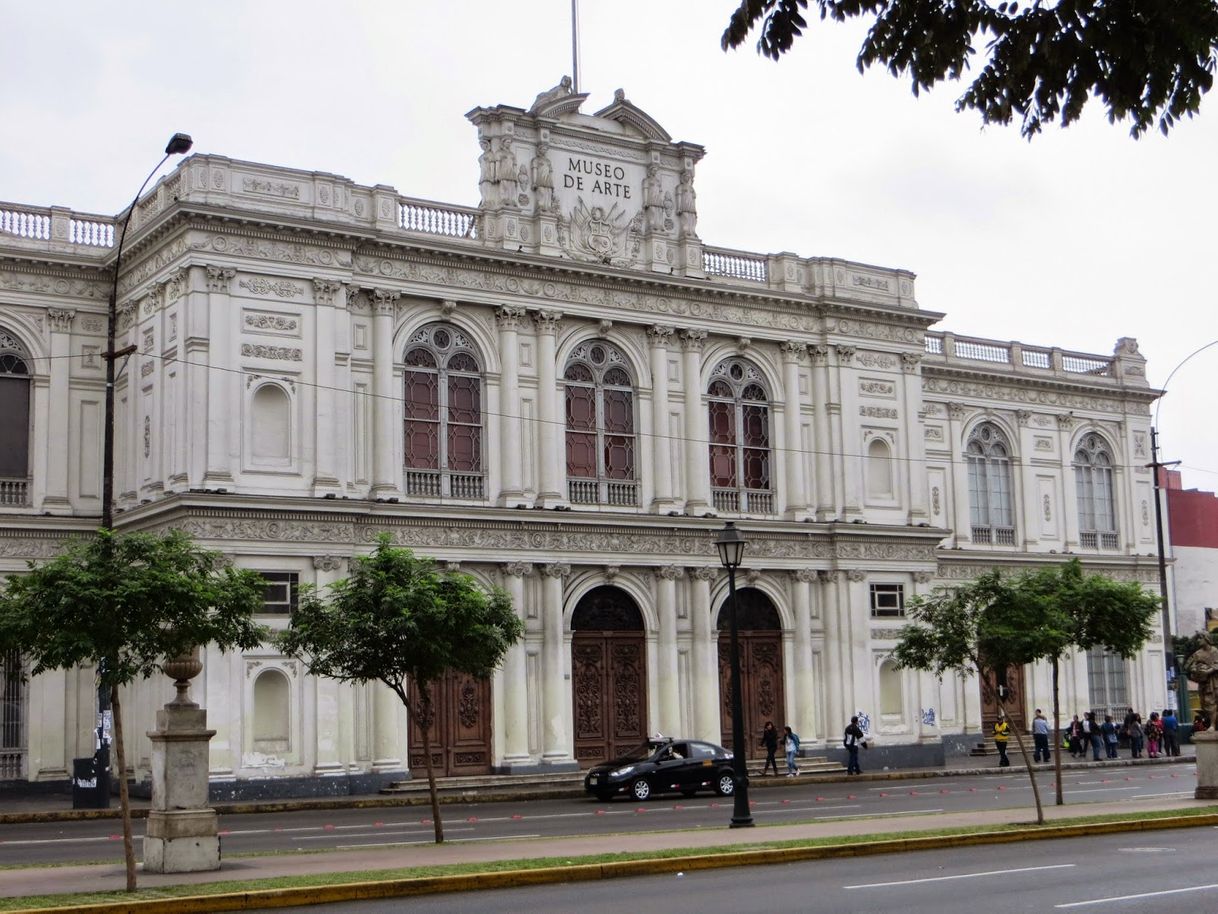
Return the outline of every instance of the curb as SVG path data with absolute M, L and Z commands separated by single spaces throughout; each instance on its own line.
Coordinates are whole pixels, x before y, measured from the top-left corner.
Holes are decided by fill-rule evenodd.
M 380 795 L 357 798 L 345 797 L 292 799 L 212 804 L 220 815 L 233 815 L 338 809 L 365 809 L 422 806 L 430 804 L 429 793 L 423 791 L 399 795 Z M 750 775 L 749 789 L 778 789 L 801 785 L 855 782 L 928 779 L 958 777 L 1026 775 L 1027 768 L 1016 763 L 1006 768 L 923 769 L 867 772 L 849 778 L 843 773 L 807 775 L 791 780 L 779 777 L 772 780 Z M 571 799 L 586 796 L 582 786 L 528 789 L 460 788 L 438 795 L 440 805 L 486 802 L 516 802 L 534 799 Z M 119 808 L 104 809 L 52 810 L 0 813 L 0 824 L 26 824 L 120 818 Z M 1130 759 L 1063 763 L 1062 771 L 1099 770 L 1109 767 L 1130 767 Z M 1192 755 L 1168 758 L 1138 760 L 1136 767 L 1196 763 Z M 147 807 L 132 808 L 132 820 L 146 818 L 149 811 Z M 1053 775 L 1054 767 L 1036 767 L 1037 774 Z
M 335 885 L 263 890 L 81 906 L 73 909 L 80 914 L 198 914 L 440 894 L 651 875 L 742 866 L 770 865 L 960 847 L 1017 843 L 1130 832 L 1218 826 L 1218 813 L 1201 815 L 1069 825 L 1030 827 L 1008 831 L 872 841 L 852 844 L 764 849 L 534 869 L 350 883 Z M 9 914 L 40 914 L 67 908 L 23 908 Z

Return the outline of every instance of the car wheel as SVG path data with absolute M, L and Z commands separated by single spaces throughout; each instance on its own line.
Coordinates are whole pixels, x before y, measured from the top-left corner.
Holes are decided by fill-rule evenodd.
M 632 794 L 635 799 L 641 801 L 646 800 L 651 796 L 652 789 L 649 783 L 646 779 L 640 778 L 633 782 L 631 789 Z
M 735 785 L 734 774 L 729 771 L 724 771 L 719 774 L 716 784 L 716 791 L 719 796 L 729 796 L 734 793 Z
M 681 794 L 686 798 L 690 798 L 694 797 L 697 793 L 697 789 L 695 788 L 682 789 Z

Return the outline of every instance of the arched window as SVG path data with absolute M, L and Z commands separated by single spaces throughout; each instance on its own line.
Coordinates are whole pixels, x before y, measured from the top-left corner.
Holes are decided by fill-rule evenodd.
M 774 503 L 771 479 L 770 424 L 768 398 L 761 372 L 752 363 L 734 358 L 722 362 L 713 370 L 708 392 L 710 473 L 714 505 L 718 510 L 752 513 L 772 513 Z
M 255 751 L 270 754 L 282 754 L 291 750 L 290 733 L 291 708 L 288 679 L 281 671 L 270 669 L 259 674 L 254 683 L 253 692 L 253 747 Z
M 1012 504 L 1010 450 L 1005 438 L 996 425 L 984 421 L 974 429 L 968 439 L 965 454 L 968 469 L 970 514 L 973 542 L 1010 546 L 1015 545 L 1015 535 Z
M 901 674 L 893 660 L 889 659 L 882 662 L 879 669 L 879 687 L 880 711 L 882 718 L 900 717 L 903 713 L 903 686 L 901 678 Z
M 28 506 L 29 500 L 30 399 L 31 395 L 30 360 L 24 348 L 14 335 L 0 327 L 0 506 L 9 507 Z
M 405 474 L 406 494 L 416 496 L 446 496 L 468 499 L 484 498 L 482 459 L 481 367 L 472 343 L 461 331 L 447 324 L 431 324 L 420 329 L 409 339 L 405 354 Z
M 566 452 L 569 500 L 573 503 L 636 506 L 638 502 L 638 486 L 635 465 L 636 448 L 634 390 L 626 359 L 616 347 L 604 341 L 593 341 L 577 346 L 568 360 L 564 372 L 566 423 Z
M 256 390 L 251 403 L 251 456 L 254 462 L 261 464 L 282 465 L 291 461 L 291 405 L 288 393 L 274 383 L 263 385 Z
M 1117 549 L 1118 537 L 1116 528 L 1112 454 L 1104 440 L 1099 434 L 1088 434 L 1082 440 L 1074 455 L 1073 466 L 1076 483 L 1079 523 L 1080 545 L 1091 548 Z
M 868 496 L 874 499 L 891 499 L 893 495 L 892 466 L 889 446 L 883 438 L 875 437 L 868 443 L 866 466 Z

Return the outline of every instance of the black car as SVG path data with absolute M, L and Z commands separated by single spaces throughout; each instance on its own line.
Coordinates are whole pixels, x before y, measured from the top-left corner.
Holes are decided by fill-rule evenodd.
M 733 794 L 735 786 L 731 752 L 715 744 L 691 740 L 660 738 L 651 739 L 623 757 L 598 765 L 590 770 L 585 777 L 585 790 L 604 802 L 623 792 L 636 800 L 646 800 L 655 792 L 679 792 L 688 798 L 703 789 L 711 789 L 723 797 Z

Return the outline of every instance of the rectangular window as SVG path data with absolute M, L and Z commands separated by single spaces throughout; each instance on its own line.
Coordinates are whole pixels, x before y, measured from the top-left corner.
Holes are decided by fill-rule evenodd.
M 876 618 L 891 617 L 904 617 L 905 613 L 904 602 L 904 585 L 897 583 L 874 583 L 870 585 L 871 609 L 871 616 Z
M 1088 683 L 1092 710 L 1114 714 L 1114 718 L 1128 707 L 1128 695 L 1125 662 L 1120 655 L 1101 648 L 1092 648 L 1087 652 L 1088 668 Z
M 260 572 L 266 584 L 264 594 L 262 612 L 266 614 L 289 615 L 297 608 L 299 577 L 297 572 Z

